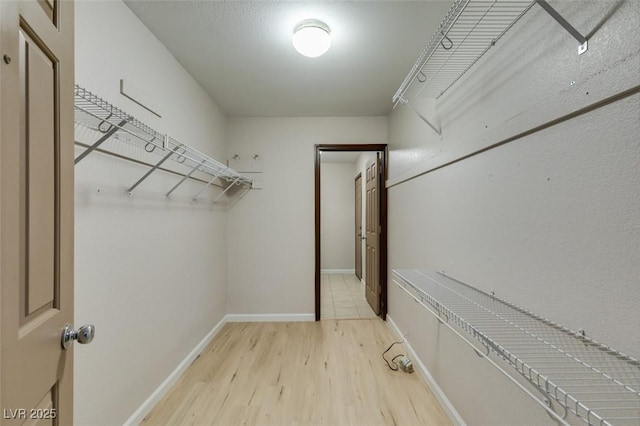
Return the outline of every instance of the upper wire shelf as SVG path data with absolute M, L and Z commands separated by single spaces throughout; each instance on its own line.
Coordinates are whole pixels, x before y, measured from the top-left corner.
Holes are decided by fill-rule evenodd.
M 453 324 L 481 343 L 487 352 L 492 351 L 505 361 L 538 390 L 590 425 L 640 425 L 640 361 L 586 337 L 583 333 L 573 331 L 519 307 L 439 273 L 429 271 L 407 270 L 393 270 L 394 282 L 409 292 L 447 324 Z
M 414 65 L 393 98 L 394 103 L 400 102 L 414 81 L 421 83 L 410 92 L 413 98 L 419 95 L 437 97 L 441 95 L 458 80 L 532 7 L 535 1 L 527 0 L 493 1 L 475 0 L 456 0 Z
M 241 185 L 247 188 L 252 188 L 252 180 L 206 155 L 194 148 L 182 143 L 167 135 L 160 133 L 82 87 L 75 85 L 75 122 L 101 134 L 98 140 L 75 158 L 76 165 L 107 140 L 112 137 L 128 140 L 144 149 L 148 153 L 157 154 L 161 159 L 143 176 L 138 181 L 128 188 L 129 195 L 152 173 L 168 160 L 172 160 L 183 177 L 176 186 L 166 193 L 167 197 L 188 178 L 198 175 L 204 179 L 206 185 L 199 193 L 194 196 L 194 200 L 207 187 L 217 180 L 228 184 L 224 192 L 216 198 L 215 202 L 234 185 Z
M 492 47 L 536 4 L 540 5 L 545 11 L 561 25 L 580 43 L 578 54 L 587 50 L 587 40 L 544 0 L 455 0 L 453 4 L 393 97 L 394 106 L 407 98 L 421 96 L 438 98 L 452 86 Z

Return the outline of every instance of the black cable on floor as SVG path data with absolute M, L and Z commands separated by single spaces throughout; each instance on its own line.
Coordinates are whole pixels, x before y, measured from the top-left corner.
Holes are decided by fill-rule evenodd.
M 397 341 L 399 342 L 394 342 L 382 353 L 382 357 L 386 363 L 389 368 L 393 371 L 397 371 L 398 370 L 398 366 L 394 363 L 395 368 L 392 366 L 386 358 L 385 355 L 394 345 L 404 343 Z M 402 354 L 398 355 L 392 359 L 393 363 L 397 357 L 403 356 Z

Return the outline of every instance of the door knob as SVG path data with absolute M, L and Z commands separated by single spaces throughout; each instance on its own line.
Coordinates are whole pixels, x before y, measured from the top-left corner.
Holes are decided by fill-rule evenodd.
M 62 348 L 66 350 L 75 339 L 81 344 L 86 344 L 91 343 L 94 337 L 95 333 L 95 327 L 90 324 L 81 326 L 77 331 L 72 328 L 74 327 L 70 324 L 66 324 L 63 330 L 61 341 Z

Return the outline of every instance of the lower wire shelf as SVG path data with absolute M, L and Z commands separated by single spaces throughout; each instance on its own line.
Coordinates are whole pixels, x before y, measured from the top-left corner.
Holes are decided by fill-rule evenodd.
M 441 321 L 455 326 L 484 346 L 487 352 L 493 351 L 543 394 L 554 401 L 589 425 L 640 425 L 640 361 L 586 337 L 582 333 L 571 330 L 466 284 L 434 271 L 406 270 L 393 270 L 393 281 L 411 294 L 438 316 Z M 567 413 L 558 413 L 565 418 Z

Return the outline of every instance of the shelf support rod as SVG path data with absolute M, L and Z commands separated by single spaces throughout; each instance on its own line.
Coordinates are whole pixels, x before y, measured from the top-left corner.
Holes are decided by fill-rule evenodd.
M 216 197 L 211 204 L 214 205 L 230 188 L 236 184 L 240 178 L 240 176 L 237 178 L 225 188 L 225 190 Z
M 219 177 L 218 175 L 214 175 L 200 190 L 200 191 L 193 196 L 192 201 L 195 202 L 196 200 L 205 190 L 207 188 L 213 183 L 213 181 Z
M 128 195 L 131 196 L 134 189 L 146 179 L 150 175 L 156 170 L 178 150 L 182 145 L 178 145 L 169 152 L 134 184 L 127 190 Z
M 577 40 L 580 44 L 578 48 L 578 54 L 581 54 L 587 51 L 588 47 L 588 42 L 586 38 L 578 31 L 559 13 L 545 0 L 536 0 L 537 5 L 538 4 L 553 18 L 568 32 Z
M 112 125 L 111 129 L 108 131 L 99 139 L 92 145 L 84 151 L 76 158 L 74 160 L 74 165 L 77 165 L 78 163 L 92 152 L 119 130 L 124 125 L 128 122 L 128 119 L 124 119 L 117 125 Z
M 197 170 L 206 162 L 206 159 L 204 159 L 194 167 L 191 170 L 188 174 L 184 175 L 180 181 L 172 188 L 166 193 L 165 198 L 169 198 L 169 195 L 176 189 L 186 180 Z
M 442 135 L 441 130 L 437 128 L 425 117 L 415 108 L 412 106 L 406 98 L 401 98 L 400 101 L 401 104 L 409 106 L 419 118 L 423 121 L 431 128 L 440 136 Z

